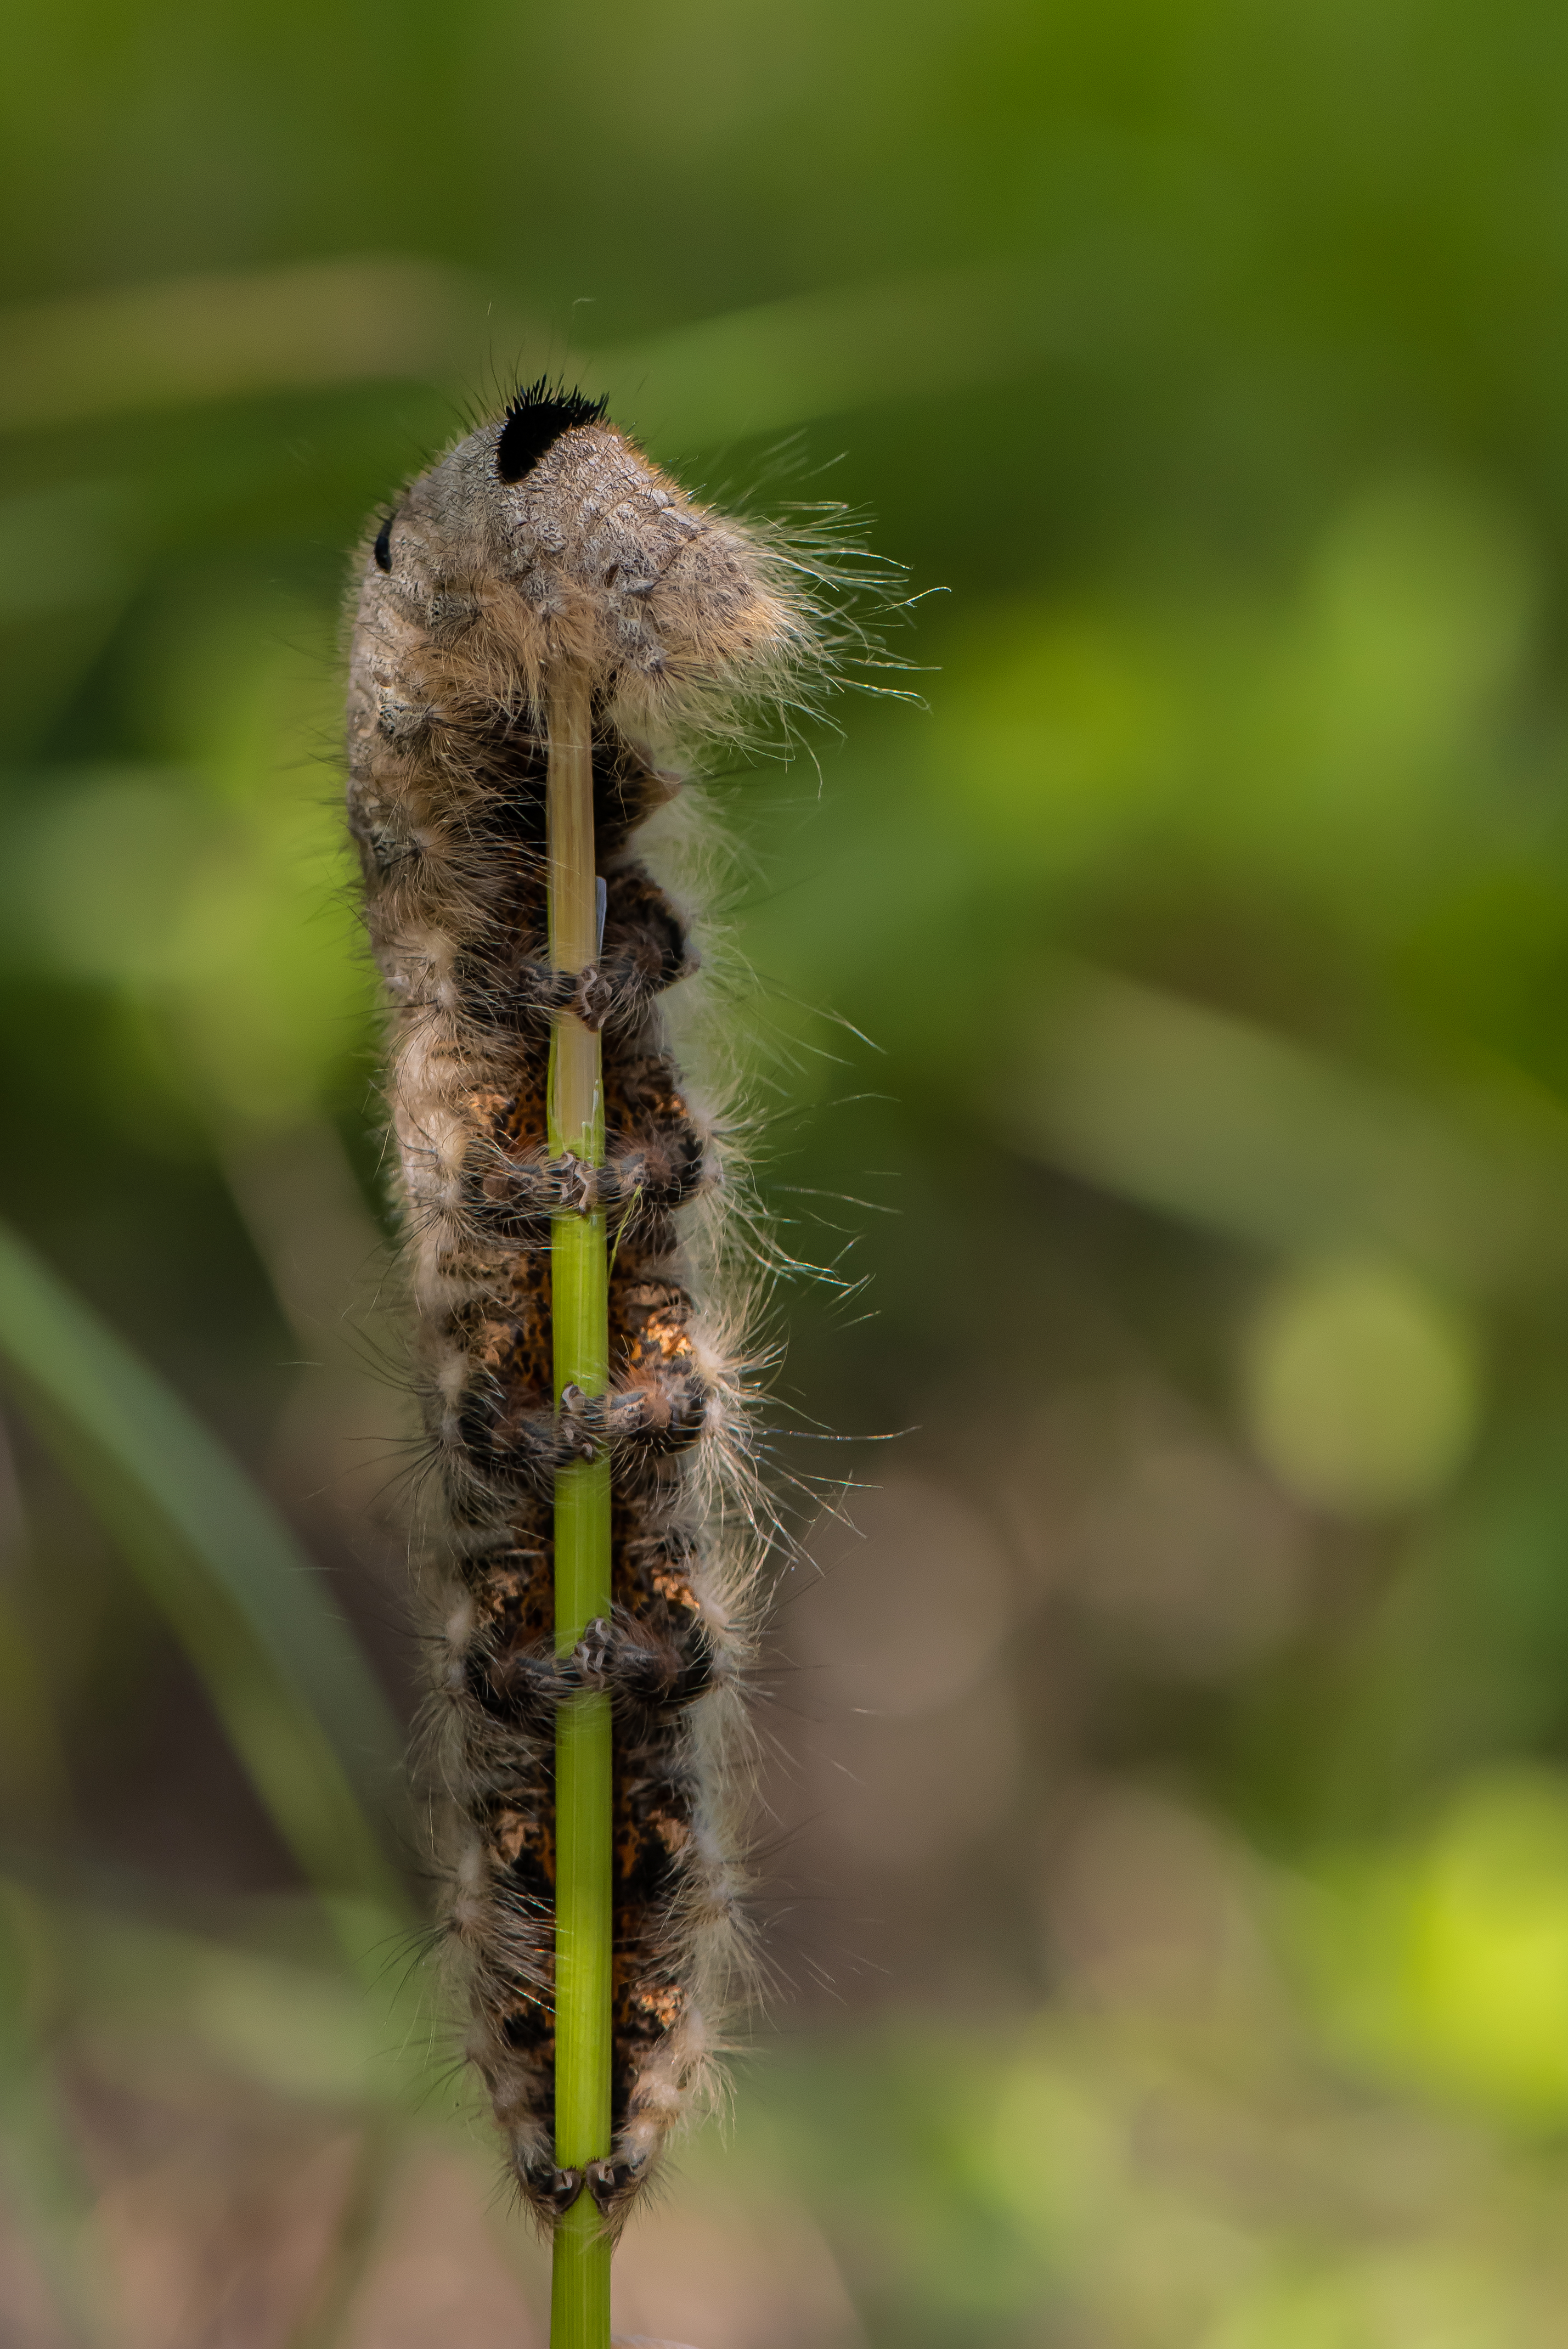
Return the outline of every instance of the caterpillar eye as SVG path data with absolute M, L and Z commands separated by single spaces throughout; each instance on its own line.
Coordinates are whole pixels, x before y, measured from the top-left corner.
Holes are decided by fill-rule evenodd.
M 390 573 L 392 566 L 390 545 L 390 533 L 395 517 L 389 514 L 383 523 L 376 539 L 374 551 L 376 563 L 382 572 Z

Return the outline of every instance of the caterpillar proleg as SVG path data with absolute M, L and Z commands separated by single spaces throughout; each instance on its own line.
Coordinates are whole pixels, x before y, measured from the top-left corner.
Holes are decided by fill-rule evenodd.
M 523 2196 L 550 2222 L 586 2190 L 613 2230 L 709 2078 L 741 1942 L 737 1758 L 755 1545 L 750 1511 L 722 1503 L 751 1474 L 744 1371 L 725 1297 L 702 1293 L 700 1269 L 725 1251 L 692 1243 L 723 1211 L 725 1133 L 697 1112 L 670 1051 L 658 999 L 696 968 L 686 919 L 638 859 L 638 829 L 681 789 L 681 763 L 707 732 L 732 733 L 746 704 L 791 701 L 825 669 L 824 636 L 808 580 L 776 539 L 697 505 L 583 397 L 538 382 L 413 482 L 363 546 L 348 685 L 349 824 L 362 861 L 368 930 L 391 1006 L 388 1093 L 435 1502 L 427 1544 L 440 1599 L 438 1782 L 451 1820 L 449 1930 L 468 1975 L 470 2055 L 485 2080 Z M 586 1692 L 606 1697 L 614 1729 L 612 2054 L 608 2151 L 584 2168 L 562 2157 L 555 2132 L 555 1722 Z M 568 1216 L 601 1236 L 610 1334 L 606 1391 L 552 1390 L 551 1231 Z M 583 1463 L 610 1463 L 610 1603 L 562 1653 L 553 1609 L 553 1490 Z M 596 888 L 577 953 L 552 952 L 547 916 L 546 790 L 574 732 Z M 552 1050 L 552 1022 L 602 1049 L 602 1153 L 558 1122 L 565 1042 Z

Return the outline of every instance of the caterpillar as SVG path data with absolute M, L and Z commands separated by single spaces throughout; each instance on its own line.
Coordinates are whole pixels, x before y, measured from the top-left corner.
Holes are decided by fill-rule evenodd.
M 758 1549 L 749 1372 L 725 1282 L 725 1216 L 743 1190 L 723 1115 L 700 1110 L 672 1053 L 660 999 L 697 967 L 688 916 L 655 882 L 638 851 L 641 829 L 683 790 L 698 741 L 732 737 L 757 708 L 791 709 L 830 672 L 818 555 L 698 504 L 607 419 L 604 404 L 540 379 L 414 481 L 359 549 L 348 648 L 348 822 L 363 875 L 366 921 L 390 1009 L 387 1094 L 432 1496 L 424 1544 L 436 1614 L 436 1801 L 447 1818 L 448 1923 L 470 2004 L 468 2054 L 484 2079 L 521 2196 L 547 2224 L 583 2186 L 554 2152 L 552 1728 L 557 1706 L 584 1688 L 610 1692 L 614 1720 L 612 2152 L 585 2179 L 608 2224 L 617 2227 L 674 2127 L 712 2087 L 728 1995 L 747 1944 L 739 1812 Z M 545 877 L 546 702 L 552 678 L 571 673 L 588 697 L 600 929 L 596 959 L 578 973 L 550 968 Z M 597 1402 L 552 1390 L 550 1217 L 567 1210 L 605 1212 L 612 1235 L 610 1392 Z M 560 1467 L 609 1448 L 613 1480 L 613 1611 L 561 1658 L 552 1639 L 552 1482 Z M 568 1008 L 602 1036 L 605 1163 L 550 1156 L 546 1114 L 552 1016 Z

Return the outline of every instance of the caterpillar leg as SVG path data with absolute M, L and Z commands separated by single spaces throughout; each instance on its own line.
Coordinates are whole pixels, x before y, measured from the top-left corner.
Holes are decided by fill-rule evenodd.
M 584 2175 L 584 2182 L 601 2213 L 606 2218 L 613 2218 L 624 2204 L 646 2170 L 649 2157 L 642 2155 L 630 2159 L 602 2159 L 590 2164 Z
M 482 1485 L 490 1482 L 502 1495 L 511 1485 L 538 1485 L 552 1478 L 562 1468 L 599 1456 L 608 1440 L 603 1400 L 590 1399 L 573 1386 L 563 1392 L 560 1412 L 517 1402 L 497 1393 L 495 1380 L 482 1371 L 451 1409 L 442 1433 L 443 1449 L 455 1475 L 465 1471 Z
M 601 1618 L 590 1622 L 569 1661 L 572 1683 L 574 1687 L 603 1690 L 620 1702 L 642 1709 L 679 1709 L 707 1691 L 717 1676 L 713 1646 L 700 1619 L 690 1624 L 682 1641 L 658 1637 L 643 1625 Z
M 604 939 L 595 961 L 577 973 L 558 970 L 539 959 L 520 958 L 502 973 L 488 968 L 469 996 L 488 1002 L 497 1024 L 571 1009 L 592 1030 L 625 1029 L 640 1019 L 657 996 L 700 968 L 700 957 L 671 900 L 639 866 L 608 876 Z
M 538 1157 L 521 1162 L 487 1150 L 491 1162 L 469 1186 L 463 1205 L 483 1228 L 506 1227 L 562 1212 L 675 1210 L 717 1181 L 717 1171 L 707 1154 L 704 1136 L 690 1124 L 643 1139 L 617 1138 L 610 1143 L 604 1164 L 595 1167 L 569 1153 L 554 1159 Z
M 557 2218 L 564 2214 L 577 2199 L 586 2181 L 584 2170 L 574 2168 L 561 2168 L 542 2163 L 530 2172 L 527 2181 L 535 2202 Z
M 658 995 L 700 968 L 700 957 L 674 903 L 640 864 L 629 864 L 607 876 L 604 938 L 598 962 L 602 1009 L 597 1024 L 611 1030 L 629 1028 Z
M 573 1385 L 563 1390 L 559 1411 L 506 1403 L 498 1399 L 489 1378 L 477 1383 L 449 1415 L 449 1424 L 438 1440 L 454 1501 L 469 1486 L 504 1495 L 510 1488 L 541 1488 L 562 1468 L 600 1457 L 608 1449 L 634 1462 L 671 1456 L 697 1443 L 707 1429 L 714 1390 L 686 1352 L 683 1357 L 637 1367 L 632 1384 L 605 1397 L 590 1397 Z
M 678 1713 L 714 1686 L 717 1673 L 714 1647 L 704 1630 L 691 1639 L 684 1654 L 668 1642 L 653 1642 L 634 1630 L 598 1618 L 572 1654 L 559 1659 L 546 1647 L 489 1653 L 478 1646 L 466 1661 L 464 1692 L 480 1705 L 489 1718 L 541 1738 L 551 1732 L 557 1707 L 572 1697 L 589 1691 L 609 1693 L 619 1712 L 646 1715 Z
M 480 1235 L 519 1236 L 527 1224 L 562 1211 L 673 1211 L 720 1179 L 711 1131 L 687 1108 L 668 1054 L 655 1050 L 615 1062 L 606 1075 L 606 1163 L 595 1169 L 571 1154 L 550 1159 L 542 1146 L 543 1102 L 536 1094 L 475 1092 L 464 1106 L 469 1135 L 459 1164 L 441 1189 L 441 1206 Z

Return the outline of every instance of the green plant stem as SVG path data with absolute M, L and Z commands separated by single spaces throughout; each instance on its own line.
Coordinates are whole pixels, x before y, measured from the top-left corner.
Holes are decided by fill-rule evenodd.
M 558 2164 L 578 2168 L 608 2154 L 610 2142 L 612 1900 L 612 1726 L 608 1696 L 594 1692 L 572 1698 L 559 1708 L 556 1736 L 555 2137 Z M 576 972 L 595 957 L 597 932 L 589 697 L 584 681 L 570 675 L 556 681 L 548 700 L 549 758 L 547 789 L 550 939 L 552 968 Z M 552 1300 L 554 1385 L 557 1406 L 567 1385 L 603 1397 L 608 1383 L 607 1253 L 603 1214 L 562 1213 L 552 1220 Z M 554 1593 L 556 1652 L 569 1653 L 590 1621 L 611 1612 L 609 1458 L 603 1456 L 562 1469 L 556 1478 Z M 551 2349 L 609 2349 L 611 2245 L 585 2191 L 556 2224 L 552 2262 Z M 552 1033 L 549 1091 L 550 1149 L 597 1165 L 604 1159 L 600 1038 L 569 1011 L 557 1015 Z

